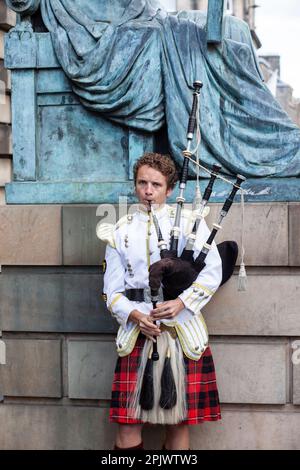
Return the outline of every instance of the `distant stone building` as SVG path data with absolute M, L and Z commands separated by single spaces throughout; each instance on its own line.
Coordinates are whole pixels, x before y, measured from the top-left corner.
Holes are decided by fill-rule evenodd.
M 273 55 L 271 56 L 259 56 L 259 60 L 265 81 L 273 94 L 280 103 L 283 108 L 294 122 L 300 127 L 300 99 L 293 97 L 293 88 L 280 79 L 280 55 Z M 242 19 L 248 23 L 256 49 L 259 49 L 262 45 L 256 31 L 255 11 L 259 6 L 255 0 L 225 0 L 224 4 L 225 12 Z M 208 0 L 161 0 L 161 2 L 169 11 L 190 10 L 207 10 Z
M 271 91 L 276 98 L 280 103 L 282 107 L 288 114 L 293 121 L 300 127 L 300 99 L 293 96 L 293 88 L 288 84 L 282 81 L 280 77 L 281 76 L 280 55 L 265 55 L 259 57 L 260 66 L 265 80 Z

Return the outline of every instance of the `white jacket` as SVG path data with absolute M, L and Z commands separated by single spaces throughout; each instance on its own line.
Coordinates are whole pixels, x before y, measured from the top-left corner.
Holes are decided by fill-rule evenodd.
M 134 308 L 148 315 L 152 308 L 152 303 L 129 301 L 124 294 L 125 289 L 140 288 L 149 288 L 148 277 L 148 270 L 150 265 L 160 259 L 157 236 L 151 214 L 141 208 L 132 215 L 121 218 L 115 226 L 108 224 L 100 224 L 97 228 L 97 234 L 100 239 L 107 242 L 107 246 L 105 255 L 106 267 L 104 275 L 104 291 L 107 307 L 124 330 L 132 329 L 132 322 L 127 319 Z M 174 320 L 162 320 L 164 324 L 174 325 L 174 321 L 182 324 L 194 316 L 200 314 L 201 310 L 211 298 L 219 286 L 222 278 L 222 268 L 221 259 L 215 243 L 205 259 L 206 265 L 191 286 L 184 291 L 179 296 L 184 303 L 185 307 Z M 175 209 L 166 204 L 155 211 L 164 240 L 170 241 L 170 232 L 174 224 Z M 186 243 L 186 238 L 192 230 L 195 216 L 191 210 L 183 209 L 181 219 L 181 234 L 179 240 L 179 253 L 181 253 Z M 210 232 L 203 218 L 198 229 L 194 250 L 194 258 L 198 255 L 203 245 L 208 239 Z

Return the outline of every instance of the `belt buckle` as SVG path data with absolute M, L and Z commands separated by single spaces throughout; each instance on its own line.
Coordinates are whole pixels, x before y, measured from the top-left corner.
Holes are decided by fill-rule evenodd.
M 144 287 L 144 302 L 148 303 L 152 303 L 151 298 L 151 292 L 150 287 L 146 287 L 145 289 Z
M 151 295 L 151 291 L 150 287 L 146 287 L 145 289 L 144 287 L 144 302 L 148 303 L 152 303 Z M 163 296 L 163 290 L 161 286 L 158 291 L 157 302 L 162 302 L 164 301 Z
M 164 301 L 163 292 L 163 291 L 162 287 L 159 288 L 158 297 L 158 302 L 160 303 Z

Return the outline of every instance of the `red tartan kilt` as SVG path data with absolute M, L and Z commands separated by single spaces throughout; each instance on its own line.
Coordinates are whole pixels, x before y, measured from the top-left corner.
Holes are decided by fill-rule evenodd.
M 207 421 L 215 421 L 221 419 L 219 399 L 214 365 L 210 347 L 208 346 L 199 361 L 194 361 L 184 356 L 186 375 L 187 418 L 181 424 L 198 424 Z M 119 357 L 117 360 L 112 387 L 112 394 L 109 421 L 126 424 L 137 424 L 143 422 L 132 418 L 133 412 L 127 408 L 127 398 L 134 391 L 136 384 L 138 366 L 142 351 L 145 339 L 143 337 L 139 337 L 131 354 L 125 357 Z

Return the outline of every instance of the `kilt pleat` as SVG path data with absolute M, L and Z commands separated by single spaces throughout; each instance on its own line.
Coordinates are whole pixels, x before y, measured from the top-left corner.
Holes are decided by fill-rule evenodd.
M 221 413 L 214 364 L 212 354 L 209 346 L 208 346 L 199 361 L 194 361 L 184 356 L 186 377 L 186 390 L 187 412 L 186 419 L 180 424 L 197 424 L 207 421 L 215 421 L 221 419 Z M 123 357 L 118 357 L 114 374 L 109 418 L 110 422 L 115 422 L 125 424 L 138 424 L 143 422 L 134 418 L 134 410 L 128 408 L 128 402 L 135 389 L 137 380 L 137 373 L 141 355 L 143 348 L 145 339 L 140 336 L 137 341 L 135 347 L 130 355 Z

